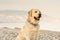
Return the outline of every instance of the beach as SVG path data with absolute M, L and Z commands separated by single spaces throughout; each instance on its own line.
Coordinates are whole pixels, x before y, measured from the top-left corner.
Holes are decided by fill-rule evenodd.
M 0 28 L 0 40 L 15 40 L 18 34 L 18 31 L 21 31 L 19 29 L 15 29 L 4 27 L 2 28 Z M 51 31 L 45 30 L 40 30 L 38 36 L 38 40 L 60 40 L 60 32 Z

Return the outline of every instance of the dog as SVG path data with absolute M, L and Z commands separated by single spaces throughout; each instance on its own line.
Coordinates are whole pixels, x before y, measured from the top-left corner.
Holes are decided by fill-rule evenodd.
M 22 29 L 20 31 L 16 39 L 17 40 L 37 40 L 37 36 L 39 29 L 39 24 L 38 24 L 41 17 L 41 13 L 40 10 L 36 9 L 30 9 L 32 10 L 28 11 L 28 17 L 26 23 Z

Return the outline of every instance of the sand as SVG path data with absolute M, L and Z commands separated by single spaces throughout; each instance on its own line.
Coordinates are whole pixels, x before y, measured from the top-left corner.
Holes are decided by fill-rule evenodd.
M 13 29 L 4 27 L 5 28 L 0 28 L 0 40 L 15 40 L 18 34 L 18 30 L 17 29 Z M 60 32 L 51 31 L 45 30 L 40 30 L 39 33 L 38 40 L 60 40 Z

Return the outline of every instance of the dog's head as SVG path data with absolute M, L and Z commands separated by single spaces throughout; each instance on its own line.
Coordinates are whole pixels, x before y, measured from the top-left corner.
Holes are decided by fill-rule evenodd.
M 40 10 L 36 9 L 31 9 L 28 13 L 28 20 L 35 24 L 39 22 L 41 15 L 41 14 Z

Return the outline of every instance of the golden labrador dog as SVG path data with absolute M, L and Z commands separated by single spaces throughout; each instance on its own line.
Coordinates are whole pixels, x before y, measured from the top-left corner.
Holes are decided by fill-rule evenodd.
M 28 12 L 28 16 L 27 21 L 23 28 L 21 29 L 16 39 L 17 40 L 36 40 L 37 39 L 37 35 L 39 30 L 39 24 L 38 24 L 41 16 L 41 12 L 37 9 L 32 9 Z

